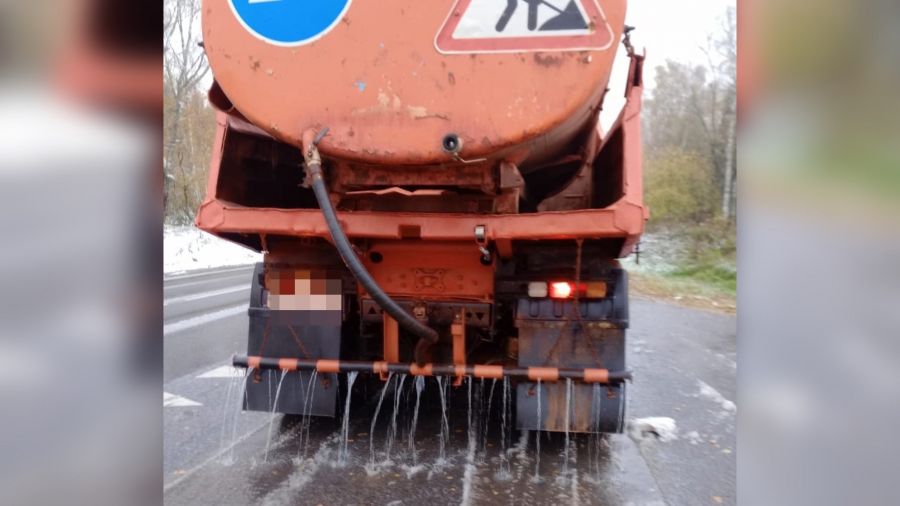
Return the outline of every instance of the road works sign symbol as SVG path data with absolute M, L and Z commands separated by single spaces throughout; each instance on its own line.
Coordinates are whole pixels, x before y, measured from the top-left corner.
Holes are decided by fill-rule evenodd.
M 352 0 L 228 0 L 234 14 L 243 27 L 258 38 L 275 45 L 294 46 L 310 43 L 324 35 L 337 25 L 348 9 Z
M 440 53 L 478 53 L 544 51 L 602 50 L 612 46 L 614 35 L 597 0 L 457 0 L 435 39 L 435 46 Z

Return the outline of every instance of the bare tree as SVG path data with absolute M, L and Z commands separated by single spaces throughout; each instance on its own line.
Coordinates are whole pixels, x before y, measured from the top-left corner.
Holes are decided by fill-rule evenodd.
M 702 125 L 709 147 L 711 159 L 714 167 L 717 184 L 721 189 L 721 199 L 720 213 L 723 218 L 731 220 L 734 216 L 734 190 L 736 175 L 735 159 L 736 137 L 736 34 L 735 11 L 733 7 L 729 7 L 722 18 L 721 29 L 717 32 L 708 36 L 706 47 L 702 48 L 707 58 L 707 68 L 710 78 L 704 89 L 692 88 L 692 102 L 694 110 Z
M 200 20 L 200 0 L 164 0 L 164 53 L 165 123 L 164 129 L 165 137 L 163 166 L 166 181 L 164 198 L 167 218 L 173 215 L 169 208 L 170 192 L 174 179 L 189 179 L 194 167 L 186 165 L 194 163 L 195 157 L 191 156 L 190 136 L 184 133 L 184 112 L 188 101 L 196 91 L 198 85 L 209 70 L 202 47 L 199 24 Z M 178 221 L 186 221 L 185 217 L 180 217 Z
M 736 106 L 736 67 L 737 62 L 735 9 L 729 6 L 723 19 L 722 30 L 715 45 L 722 62 L 720 72 L 726 88 L 726 105 L 727 119 L 725 124 L 726 131 L 725 160 L 721 212 L 726 219 L 733 219 L 735 215 L 736 151 L 736 131 L 737 127 Z

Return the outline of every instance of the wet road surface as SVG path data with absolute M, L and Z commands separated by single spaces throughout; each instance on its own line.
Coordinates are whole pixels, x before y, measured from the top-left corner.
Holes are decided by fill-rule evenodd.
M 373 432 L 370 426 L 383 385 L 360 376 L 355 383 L 348 422 L 346 453 L 342 452 L 342 420 L 296 417 L 239 411 L 243 373 L 228 366 L 230 354 L 244 351 L 247 328 L 246 304 L 251 267 L 190 273 L 165 280 L 165 332 L 164 467 L 166 504 L 402 505 L 407 504 L 539 504 L 682 505 L 735 503 L 736 327 L 735 316 L 693 310 L 642 299 L 632 299 L 628 362 L 636 377 L 629 387 L 628 418 L 669 417 L 677 427 L 663 441 L 646 432 L 605 436 L 571 435 L 567 453 L 564 434 L 542 434 L 539 463 L 535 457 L 536 436 L 502 426 L 503 384 L 479 379 L 450 390 L 447 409 L 449 432 L 441 459 L 441 403 L 436 379 L 425 381 L 412 446 L 409 438 L 417 400 L 413 378 L 406 378 L 398 393 L 399 376 L 390 381 Z M 389 442 L 392 422 L 396 436 Z

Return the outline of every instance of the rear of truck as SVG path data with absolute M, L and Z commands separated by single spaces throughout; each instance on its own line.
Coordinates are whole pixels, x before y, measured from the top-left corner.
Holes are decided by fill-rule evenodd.
M 334 12 L 315 12 L 324 22 L 299 33 L 270 22 L 293 13 L 278 5 L 261 18 L 249 0 L 204 0 L 204 46 L 215 76 L 209 99 L 217 109 L 218 126 L 206 198 L 196 218 L 199 228 L 265 253 L 253 276 L 247 355 L 235 357 L 235 364 L 248 368 L 246 409 L 335 416 L 340 373 L 358 371 L 384 381 L 392 374 L 443 376 L 458 385 L 467 377 L 505 379 L 515 386 L 518 428 L 584 432 L 621 432 L 625 405 L 625 332 L 629 322 L 627 276 L 617 259 L 632 253 L 648 214 L 642 202 L 640 120 L 643 57 L 631 49 L 624 26 L 625 0 L 574 0 L 539 2 L 433 1 L 336 2 Z M 601 132 L 598 122 L 616 52 L 629 61 L 624 107 L 609 132 Z M 283 391 L 274 401 L 271 390 L 284 374 Z

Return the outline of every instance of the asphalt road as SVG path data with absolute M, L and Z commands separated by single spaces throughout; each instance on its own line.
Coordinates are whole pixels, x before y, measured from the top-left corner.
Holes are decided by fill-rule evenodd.
M 535 436 L 508 429 L 507 439 L 502 438 L 502 383 L 496 384 L 491 398 L 491 382 L 472 381 L 473 409 L 469 409 L 469 384 L 453 389 L 448 408 L 449 436 L 443 461 L 440 457 L 441 403 L 433 378 L 425 384 L 412 447 L 408 438 L 416 402 L 412 379 L 404 382 L 393 417 L 396 379 L 386 395 L 374 431 L 369 428 L 378 400 L 379 387 L 358 380 L 351 402 L 345 454 L 341 449 L 341 420 L 299 418 L 239 411 L 242 375 L 228 366 L 231 354 L 244 351 L 247 328 L 246 306 L 251 267 L 195 272 L 165 279 L 164 462 L 166 504 L 400 505 L 405 504 L 551 504 L 674 505 L 735 504 L 736 320 L 734 316 L 683 308 L 649 300 L 632 299 L 628 362 L 636 377 L 629 389 L 628 419 L 672 418 L 676 429 L 662 440 L 648 433 L 603 437 L 572 436 L 567 453 L 563 434 L 542 435 L 540 459 L 536 459 Z M 396 419 L 396 437 L 389 443 L 390 422 Z M 476 430 L 468 431 L 470 415 Z M 492 397 L 492 410 L 484 407 Z

